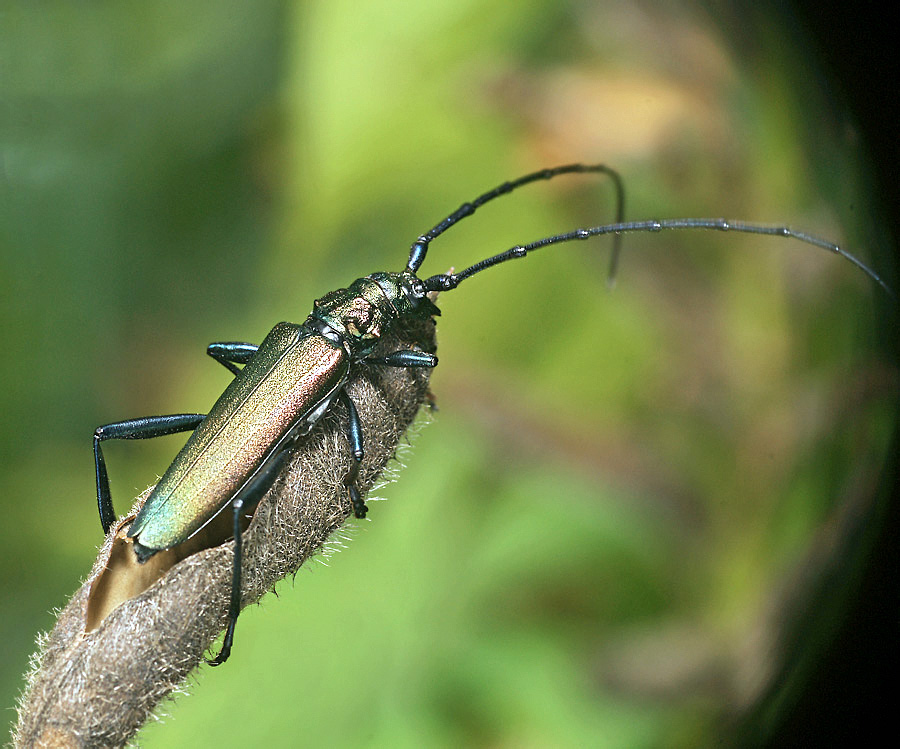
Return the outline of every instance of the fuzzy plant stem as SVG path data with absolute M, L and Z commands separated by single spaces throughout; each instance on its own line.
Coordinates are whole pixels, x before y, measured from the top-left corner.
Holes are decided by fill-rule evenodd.
M 176 563 L 144 591 L 117 604 L 99 618 L 94 611 L 102 577 L 109 573 L 115 554 L 134 554 L 119 532 L 131 521 L 129 515 L 112 527 L 88 578 L 60 613 L 54 629 L 41 639 L 19 708 L 19 718 L 14 737 L 16 747 L 69 747 L 122 746 L 132 738 L 158 703 L 187 678 L 227 623 L 233 553 L 233 540 L 193 553 Z M 244 536 L 243 606 L 257 601 L 279 581 L 317 553 L 351 513 L 344 479 L 351 464 L 344 407 L 337 403 L 298 447 L 258 507 Z M 364 496 L 387 466 L 427 396 L 430 370 L 359 364 L 352 373 L 348 392 L 359 411 L 364 431 L 366 456 L 357 482 Z M 385 338 L 379 352 L 417 347 L 432 353 L 435 349 L 433 320 L 425 320 Z M 240 648 L 240 623 L 235 646 Z

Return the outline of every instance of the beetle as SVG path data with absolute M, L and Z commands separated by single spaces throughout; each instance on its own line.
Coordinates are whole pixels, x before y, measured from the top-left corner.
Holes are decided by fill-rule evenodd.
M 192 537 L 230 506 L 232 510 L 234 549 L 228 624 L 220 653 L 207 662 L 220 666 L 230 655 L 241 601 L 242 517 L 263 497 L 284 464 L 292 446 L 305 436 L 337 400 L 348 412 L 347 435 L 353 459 L 344 483 L 354 517 L 365 518 L 368 511 L 356 483 L 365 452 L 364 437 L 356 407 L 347 392 L 351 366 L 359 361 L 385 367 L 434 367 L 439 362 L 434 354 L 410 349 L 372 357 L 379 340 L 401 320 L 440 315 L 430 295 L 451 290 L 475 274 L 543 247 L 608 234 L 615 235 L 609 270 L 610 283 L 616 276 L 620 235 L 630 232 L 699 229 L 781 236 L 828 250 L 848 260 L 893 296 L 892 290 L 878 274 L 835 243 L 790 228 L 713 219 L 688 218 L 624 222 L 624 191 L 619 173 L 604 165 L 571 164 L 538 171 L 502 184 L 461 206 L 412 243 L 406 268 L 399 273 L 375 272 L 316 300 L 311 313 L 302 324 L 280 322 L 261 343 L 219 342 L 208 345 L 207 353 L 234 374 L 234 378 L 207 414 L 191 413 L 146 417 L 99 426 L 93 436 L 98 508 L 105 534 L 116 520 L 101 443 L 109 439 L 142 439 L 189 431 L 193 432 L 146 500 L 126 532 L 139 563 Z M 486 258 L 457 273 L 451 271 L 422 279 L 417 276 L 432 241 L 483 205 L 526 184 L 572 173 L 601 173 L 613 179 L 617 205 L 615 223 L 570 231 L 516 246 Z

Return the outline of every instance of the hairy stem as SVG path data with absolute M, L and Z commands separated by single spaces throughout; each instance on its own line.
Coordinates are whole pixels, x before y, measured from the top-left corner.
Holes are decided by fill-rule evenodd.
M 52 632 L 42 639 L 20 704 L 15 746 L 121 746 L 128 742 L 156 706 L 194 669 L 227 622 L 233 551 L 232 539 L 198 551 L 192 549 L 172 554 L 149 581 L 147 566 L 134 563 L 134 552 L 118 532 L 130 522 L 131 515 L 114 524 L 87 579 L 60 614 Z M 346 434 L 346 412 L 340 404 L 334 406 L 299 447 L 258 507 L 244 538 L 243 605 L 253 603 L 317 552 L 350 515 L 350 503 L 343 480 L 352 462 Z M 364 493 L 370 489 L 392 457 L 427 395 L 430 370 L 359 365 L 347 390 L 358 408 L 364 431 L 366 454 L 357 482 Z M 434 322 L 427 319 L 385 339 L 378 353 L 416 347 L 434 352 Z M 240 625 L 235 646 L 240 648 Z M 135 505 L 134 513 L 147 493 Z

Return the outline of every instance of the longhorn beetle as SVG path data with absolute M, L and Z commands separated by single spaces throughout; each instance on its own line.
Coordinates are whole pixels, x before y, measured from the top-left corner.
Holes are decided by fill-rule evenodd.
M 281 468 L 290 449 L 338 400 L 348 411 L 347 434 L 354 461 L 344 481 L 355 517 L 365 518 L 367 510 L 356 484 L 365 449 L 359 415 L 346 390 L 351 365 L 359 361 L 390 367 L 435 367 L 437 357 L 418 350 L 400 350 L 374 359 L 371 355 L 382 336 L 404 318 L 440 315 L 428 293 L 449 291 L 479 272 L 547 246 L 613 233 L 614 239 L 609 279 L 615 278 L 621 233 L 684 229 L 700 229 L 761 234 L 790 238 L 836 253 L 856 266 L 894 297 L 891 288 L 869 267 L 834 243 L 790 228 L 711 219 L 692 218 L 623 222 L 624 193 L 620 176 L 607 166 L 574 164 L 538 171 L 503 184 L 462 205 L 412 244 L 406 268 L 400 273 L 378 272 L 356 280 L 348 288 L 332 291 L 316 301 L 304 324 L 278 323 L 260 344 L 227 342 L 211 343 L 206 352 L 236 376 L 206 415 L 194 413 L 147 417 L 99 426 L 93 439 L 99 513 L 105 534 L 116 521 L 101 444 L 106 439 L 142 439 L 188 431 L 194 431 L 149 496 L 127 531 L 139 562 L 186 541 L 230 505 L 233 516 L 234 554 L 228 625 L 220 653 L 209 662 L 218 666 L 229 657 L 241 604 L 242 515 L 262 498 Z M 554 235 L 495 254 L 457 273 L 450 272 L 421 279 L 417 275 L 432 241 L 487 202 L 527 184 L 568 173 L 602 173 L 612 178 L 617 198 L 616 223 Z

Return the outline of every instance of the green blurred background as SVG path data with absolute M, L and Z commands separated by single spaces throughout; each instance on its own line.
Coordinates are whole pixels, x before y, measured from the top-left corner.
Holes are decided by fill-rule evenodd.
M 774 239 L 693 233 L 627 237 L 617 288 L 605 289 L 608 240 L 562 246 L 494 270 L 443 297 L 434 391 L 440 409 L 403 454 L 397 482 L 378 491 L 370 523 L 351 522 L 346 550 L 310 567 L 242 616 L 235 654 L 223 669 L 203 668 L 139 739 L 142 746 L 459 746 L 692 746 L 766 733 L 810 678 L 838 620 L 879 516 L 875 490 L 895 416 L 896 373 L 882 349 L 883 294 L 848 264 L 813 248 Z M 464 201 L 508 178 L 556 163 L 604 161 L 624 173 L 631 219 L 705 215 L 790 224 L 843 242 L 880 267 L 886 262 L 855 133 L 826 91 L 791 20 L 764 4 L 453 0 L 412 4 L 390 0 L 258 2 L 192 1 L 4 4 L 0 16 L 2 135 L 0 323 L 4 332 L 0 478 L 0 702 L 10 723 L 34 639 L 87 573 L 100 540 L 89 437 L 96 425 L 128 417 L 207 409 L 229 376 L 203 354 L 210 340 L 260 340 L 279 319 L 302 321 L 316 296 L 373 271 L 402 269 L 411 240 Z M 423 273 L 439 273 L 539 236 L 612 220 L 612 191 L 600 180 L 573 176 L 498 201 L 435 242 Z M 113 493 L 120 511 L 165 468 L 183 437 L 108 446 Z

